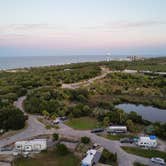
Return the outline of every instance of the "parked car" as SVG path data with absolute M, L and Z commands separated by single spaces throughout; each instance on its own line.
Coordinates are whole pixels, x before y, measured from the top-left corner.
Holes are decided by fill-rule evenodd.
M 66 116 L 58 118 L 62 121 L 68 120 L 67 119 L 67 117 Z
M 105 130 L 102 128 L 99 128 L 91 130 L 91 133 L 96 133 L 103 132 Z
M 13 149 L 13 147 L 1 147 L 0 150 L 1 152 L 6 151 L 12 151 Z
M 131 144 L 135 141 L 131 138 L 122 138 L 121 140 L 120 138 L 120 143 L 131 143 Z
M 152 160 L 151 161 L 154 163 L 160 164 L 161 165 L 165 165 L 165 163 L 164 159 L 156 157 L 157 158 L 154 157 L 150 159 Z
M 58 118 L 52 122 L 54 123 L 52 124 L 58 124 L 62 121 Z

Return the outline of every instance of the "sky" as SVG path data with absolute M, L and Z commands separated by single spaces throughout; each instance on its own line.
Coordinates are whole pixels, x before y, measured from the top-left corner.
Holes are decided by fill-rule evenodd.
M 166 55 L 166 0 L 0 0 L 0 56 L 33 55 L 89 55 L 102 54 L 127 55 L 131 54 L 138 55 L 155 55 L 157 56 Z

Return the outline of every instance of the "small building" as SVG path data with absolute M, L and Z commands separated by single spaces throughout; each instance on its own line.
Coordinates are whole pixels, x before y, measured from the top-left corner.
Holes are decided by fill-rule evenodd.
M 82 166 L 93 166 L 97 164 L 101 156 L 101 153 L 99 151 L 92 149 L 90 150 L 88 150 L 87 153 L 86 157 L 82 160 L 81 165 Z
M 15 143 L 14 147 L 15 151 L 22 152 L 28 152 L 39 151 L 46 150 L 47 148 L 47 140 L 45 139 L 33 139 L 35 140 L 25 141 L 19 141 Z
M 150 136 L 147 136 L 139 137 L 137 144 L 138 146 L 143 147 L 153 148 L 157 147 L 157 140 L 156 136 L 152 136 L 154 135 Z
M 125 126 L 109 126 L 108 130 L 106 130 L 110 133 L 126 133 L 127 131 L 127 127 Z

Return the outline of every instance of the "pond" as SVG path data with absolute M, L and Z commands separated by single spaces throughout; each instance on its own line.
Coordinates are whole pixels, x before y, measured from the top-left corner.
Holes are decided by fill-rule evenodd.
M 123 110 L 127 113 L 131 112 L 132 111 L 136 112 L 140 115 L 141 115 L 143 119 L 148 120 L 152 122 L 158 121 L 159 122 L 166 122 L 166 111 L 165 109 L 161 109 L 154 107 L 150 106 L 146 106 L 139 104 L 141 105 L 131 104 L 126 103 L 122 104 L 116 105 L 116 108 L 119 108 Z

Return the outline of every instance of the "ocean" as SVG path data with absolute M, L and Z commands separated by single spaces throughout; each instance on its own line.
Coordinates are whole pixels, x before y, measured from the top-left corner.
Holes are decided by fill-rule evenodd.
M 54 65 L 67 64 L 71 63 L 84 62 L 102 61 L 107 59 L 106 55 L 96 55 L 90 56 L 76 55 L 74 56 L 26 56 L 12 57 L 14 56 L 8 57 L 0 57 L 0 70 L 14 69 L 18 68 L 33 67 L 45 66 Z

